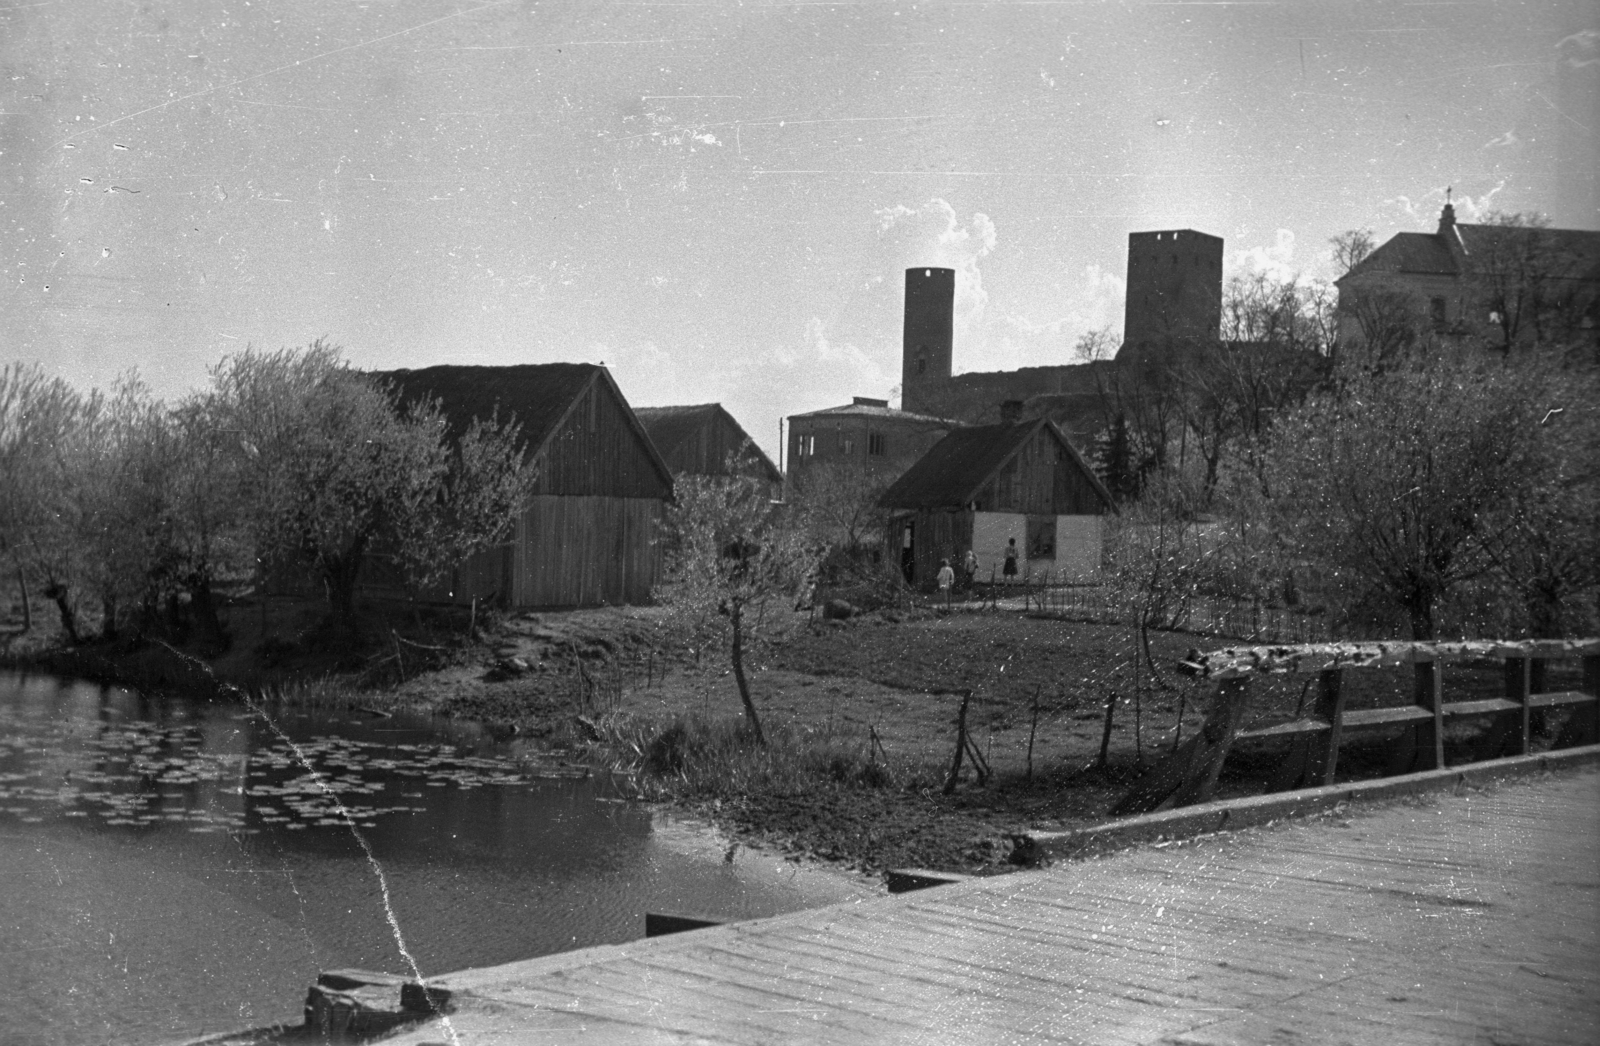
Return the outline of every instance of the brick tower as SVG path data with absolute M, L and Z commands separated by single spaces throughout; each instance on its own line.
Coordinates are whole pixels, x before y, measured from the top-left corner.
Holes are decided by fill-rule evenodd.
M 1184 340 L 1215 340 L 1219 334 L 1222 281 L 1223 238 L 1187 230 L 1130 233 L 1129 238 L 1123 351 L 1158 350 Z
M 954 269 L 919 267 L 906 270 L 903 333 L 903 366 L 900 409 L 912 412 L 926 411 L 930 405 L 929 394 L 949 380 L 952 373 L 953 319 L 955 276 Z

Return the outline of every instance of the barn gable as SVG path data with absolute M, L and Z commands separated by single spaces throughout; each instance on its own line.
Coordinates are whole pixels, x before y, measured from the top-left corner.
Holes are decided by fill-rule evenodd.
M 726 409 L 718 403 L 634 409 L 635 413 L 672 472 L 699 475 L 724 475 L 729 454 L 747 450 L 754 455 L 757 476 L 780 487 L 783 479 L 776 467 Z
M 437 399 L 455 438 L 463 434 L 474 419 L 514 419 L 520 424 L 523 444 L 538 466 L 537 494 L 667 498 L 671 491 L 670 472 L 605 368 L 590 364 L 555 363 L 498 367 L 444 365 L 415 370 L 376 372 L 373 376 L 391 387 L 403 404 L 425 399 Z
M 1043 418 L 1019 424 L 1003 424 L 956 430 L 947 435 L 893 484 L 880 500 L 886 508 L 962 510 L 974 506 L 981 511 L 1068 515 L 1096 515 L 1115 511 L 1111 496 L 1077 451 L 1052 423 Z
M 588 606 L 611 603 L 639 603 L 648 599 L 660 567 L 658 533 L 672 489 L 668 468 L 607 371 L 596 365 L 563 363 L 504 367 L 443 366 L 375 374 L 403 403 L 436 399 L 457 439 L 476 418 L 518 421 L 525 452 L 538 470 L 535 484 L 506 544 L 480 553 L 453 571 L 441 591 L 429 596 L 459 602 L 485 600 L 520 607 Z

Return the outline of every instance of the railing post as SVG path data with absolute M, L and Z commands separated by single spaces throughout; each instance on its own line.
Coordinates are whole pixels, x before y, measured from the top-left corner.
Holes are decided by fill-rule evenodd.
M 1519 715 L 1520 735 L 1519 754 L 1525 755 L 1529 753 L 1531 737 L 1531 720 L 1529 699 L 1531 695 L 1532 660 L 1525 658 L 1506 658 L 1504 670 L 1507 700 L 1517 701 L 1521 707 Z
M 1442 679 L 1442 664 L 1437 660 L 1428 663 L 1429 668 L 1425 706 L 1433 712 L 1433 721 L 1431 725 L 1425 724 L 1420 736 L 1424 741 L 1431 740 L 1432 753 L 1419 753 L 1430 764 L 1419 769 L 1445 769 Z M 1417 681 L 1419 689 L 1424 685 L 1422 680 Z
M 1557 742 L 1560 746 L 1593 744 L 1600 740 L 1600 703 L 1593 701 L 1575 706 Z M 1589 695 L 1600 698 L 1600 655 L 1584 655 L 1583 660 L 1582 689 Z
M 1342 670 L 1330 669 L 1319 673 L 1317 700 L 1315 706 L 1315 715 L 1330 724 L 1320 770 L 1320 781 L 1315 770 L 1308 774 L 1308 779 L 1318 785 L 1331 785 L 1334 781 L 1342 733 L 1343 719 L 1346 697 L 1342 684 Z
M 1425 770 L 1443 768 L 1443 745 L 1441 679 L 1440 665 L 1430 655 L 1428 660 L 1413 661 L 1413 704 L 1432 713 L 1431 721 L 1422 721 L 1408 727 L 1395 742 L 1386 772 L 1387 777 Z

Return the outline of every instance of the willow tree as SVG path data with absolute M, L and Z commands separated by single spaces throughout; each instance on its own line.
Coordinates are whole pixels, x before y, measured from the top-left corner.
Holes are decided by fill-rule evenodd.
M 474 551 L 500 539 L 511 525 L 532 480 L 514 427 L 489 418 L 476 422 L 463 440 L 453 444 L 439 406 L 430 402 L 399 404 L 371 379 L 347 366 L 337 349 L 319 342 L 302 351 L 248 352 L 227 358 L 214 370 L 210 409 L 242 460 L 240 485 L 247 508 L 245 518 L 256 553 L 263 563 L 304 563 L 325 586 L 334 622 L 346 633 L 356 632 L 355 589 L 365 560 L 375 552 L 394 556 L 412 584 L 423 584 Z

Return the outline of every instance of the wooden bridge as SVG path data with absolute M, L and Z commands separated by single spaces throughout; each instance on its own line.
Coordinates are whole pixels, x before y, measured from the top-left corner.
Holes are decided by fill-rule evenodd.
M 1593 741 L 1600 639 L 1540 643 L 1315 645 L 1217 651 L 1194 659 L 1193 670 L 1219 684 L 1205 728 L 1133 792 L 1152 807 L 1204 800 L 1245 718 L 1251 677 L 1278 672 L 1315 672 L 1322 686 L 1312 714 L 1253 732 L 1293 740 L 1280 777 L 1291 788 L 1331 781 L 1345 731 L 1402 726 L 1406 774 L 1349 788 L 1386 795 L 1519 771 L 1532 777 L 1375 806 L 1360 803 L 1244 831 L 1165 841 L 1038 870 L 969 880 L 897 896 L 569 953 L 431 979 L 427 990 L 450 1011 L 389 1041 L 420 1046 L 440 1044 L 1070 1043 L 1205 1046 L 1313 1042 L 1381 1046 L 1466 1043 L 1571 1046 L 1600 1042 L 1600 745 L 1483 763 L 1459 774 L 1442 769 L 1444 724 L 1470 715 L 1495 717 L 1494 743 L 1526 753 L 1536 710 L 1570 706 L 1564 741 Z M 1399 709 L 1346 710 L 1341 694 L 1342 672 L 1388 665 L 1413 666 L 1415 703 Z M 1441 667 L 1456 659 L 1502 659 L 1505 697 L 1445 702 Z M 1534 658 L 1583 658 L 1583 691 L 1533 692 Z M 1196 807 L 1220 807 L 1280 804 L 1286 816 L 1319 789 Z M 1173 810 L 1124 821 L 1126 840 L 1192 812 Z M 1541 774 L 1538 762 L 1574 770 Z
M 438 1018 L 395 1039 L 405 1044 L 879 1044 L 1066 1043 L 1210 1046 L 1286 1043 L 1580 1045 L 1600 1040 L 1600 750 L 1592 746 L 1561 758 L 1589 768 L 1457 794 L 1163 845 L 867 901 L 438 977 L 432 984 L 452 993 L 449 1027 Z

